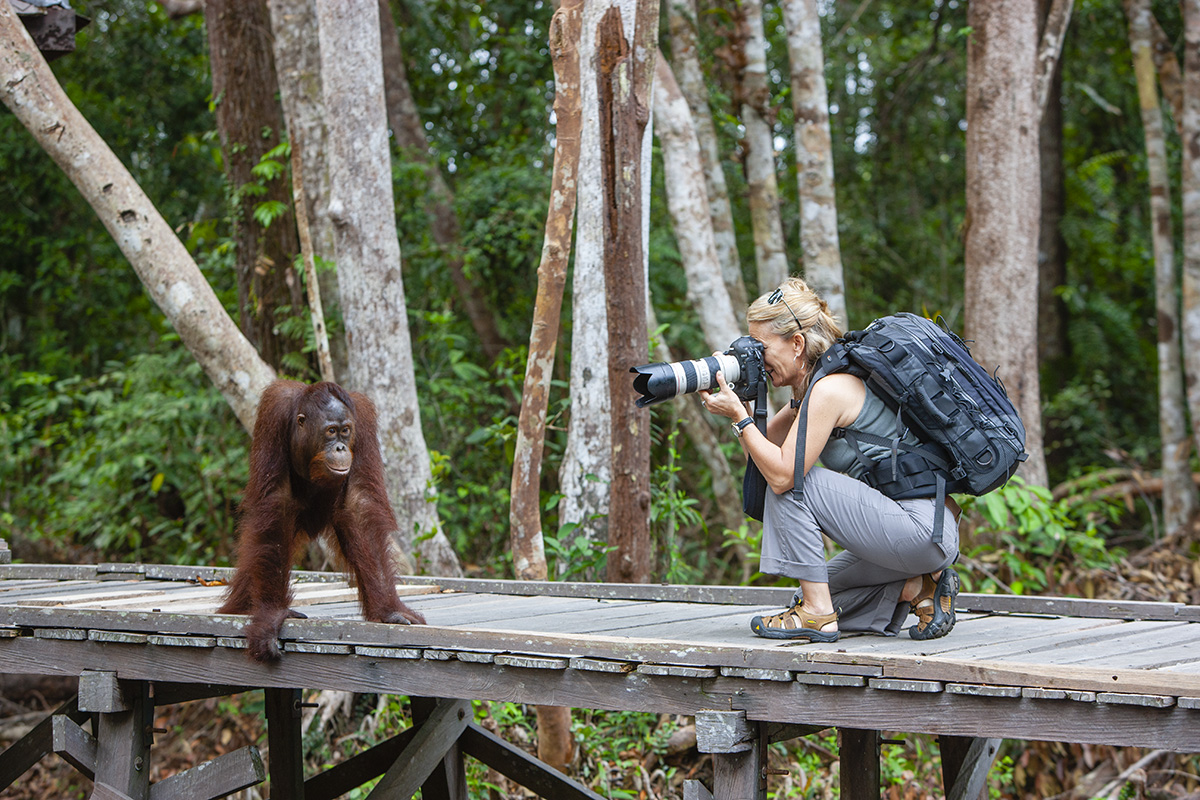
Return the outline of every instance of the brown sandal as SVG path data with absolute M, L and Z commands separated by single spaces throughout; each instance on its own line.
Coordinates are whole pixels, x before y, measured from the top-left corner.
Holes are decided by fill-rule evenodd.
M 802 638 L 818 642 L 834 642 L 838 640 L 839 631 L 822 631 L 823 627 L 838 620 L 838 612 L 820 615 L 807 614 L 798 604 L 778 614 L 766 617 L 758 616 L 753 617 L 750 623 L 751 630 L 758 636 L 777 639 L 791 639 Z
M 918 623 L 909 628 L 909 634 L 913 639 L 922 640 L 936 639 L 946 635 L 952 630 L 956 622 L 954 604 L 960 588 L 960 581 L 955 571 L 947 566 L 936 581 L 928 574 L 922 575 L 922 586 L 918 595 L 911 603 L 912 612 L 918 617 Z

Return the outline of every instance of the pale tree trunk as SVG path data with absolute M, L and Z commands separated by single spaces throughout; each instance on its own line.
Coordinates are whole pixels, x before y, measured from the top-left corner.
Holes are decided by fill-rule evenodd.
M 256 180 L 251 172 L 264 155 L 282 141 L 283 116 L 275 95 L 278 83 L 273 59 L 270 22 L 265 0 L 206 0 L 205 22 L 208 33 L 213 96 L 227 179 L 232 192 L 239 193 L 243 186 Z M 303 294 L 292 262 L 298 251 L 294 222 L 290 211 L 265 226 L 252 214 L 257 203 L 276 200 L 291 208 L 290 187 L 284 179 L 267 181 L 264 195 L 242 196 L 235 208 L 234 231 L 238 299 L 242 328 L 268 363 L 278 368 L 285 353 L 300 351 L 302 342 L 280 335 L 278 306 L 289 305 L 295 312 L 303 307 Z
M 413 159 L 424 167 L 428 182 L 429 198 L 429 213 L 432 239 L 442 251 L 459 299 L 488 361 L 492 362 L 510 345 L 499 332 L 494 315 L 480 289 L 465 273 L 459 222 L 452 192 L 444 179 L 438 164 L 431 159 L 428 140 L 411 93 L 398 34 L 389 0 L 378 0 L 381 25 L 384 76 L 389 124 L 404 157 Z
M 1150 195 L 1151 227 L 1155 264 L 1156 303 L 1158 330 L 1159 415 L 1163 481 L 1163 518 L 1166 534 L 1170 535 L 1186 525 L 1196 506 L 1196 494 L 1190 475 L 1191 439 L 1187 427 L 1180 347 L 1180 321 L 1171 216 L 1170 186 L 1162 118 L 1151 51 L 1150 12 L 1149 0 L 1126 0 L 1125 9 L 1129 24 L 1129 37 L 1137 82 L 1140 109 L 1144 131 Z M 1185 241 L 1188 227 L 1187 210 L 1195 211 L 1195 197 L 1189 201 L 1185 194 Z M 1184 170 L 1185 192 L 1194 186 Z
M 572 287 L 571 363 L 569 384 L 570 406 L 567 441 L 559 476 L 560 490 L 563 496 L 558 506 L 560 529 L 574 525 L 574 532 L 561 534 L 567 536 L 584 535 L 594 546 L 607 542 L 611 465 L 610 393 L 608 379 L 608 329 L 604 281 L 604 252 L 603 195 L 599 150 L 600 125 L 596 54 L 596 30 L 610 2 L 589 2 L 584 4 L 580 46 L 580 73 L 581 118 L 576 237 Z M 632 15 L 632 0 L 621 0 Z
M 1183 273 L 1182 346 L 1185 359 L 1185 380 L 1194 444 L 1200 449 L 1200 0 L 1183 0 L 1185 42 L 1185 64 L 1182 112 L 1179 116 L 1184 134 L 1182 153 L 1181 188 L 1183 212 Z
M 1035 88 L 1035 102 L 1040 114 L 1044 114 L 1051 97 L 1052 84 L 1061 79 L 1055 77 L 1060 71 L 1060 57 L 1065 36 L 1072 12 L 1073 0 L 1039 0 L 1043 10 L 1040 16 L 1044 21 L 1037 58 L 1037 72 Z
M 0 99 L 60 167 L 96 213 L 138 275 L 150 295 L 247 430 L 252 430 L 259 396 L 275 374 L 230 318 L 187 250 L 127 170 L 71 102 L 8 3 L 0 1 Z
M 721 351 L 742 334 L 720 270 L 709 209 L 704 201 L 706 195 L 699 144 L 694 132 L 690 110 L 681 93 L 669 66 L 660 53 L 657 58 L 653 96 L 655 123 L 661 146 L 668 207 L 687 282 L 687 296 L 697 313 L 708 347 Z
M 748 305 L 748 299 L 737 246 L 727 185 L 709 100 L 709 94 L 698 54 L 698 28 L 696 0 L 672 0 L 667 4 L 672 58 L 680 90 L 688 104 L 703 160 L 703 168 L 715 247 L 727 293 L 737 315 Z
M 1184 130 L 1184 79 L 1171 42 L 1152 13 L 1150 19 L 1152 43 L 1151 50 L 1163 96 L 1171 109 L 1177 132 L 1182 139 L 1185 135 Z M 1185 51 L 1185 60 L 1188 55 Z
M 643 181 L 650 179 L 643 167 L 643 146 L 650 119 L 658 17 L 658 0 L 637 0 L 631 38 L 627 39 L 620 11 L 610 7 L 598 26 L 597 54 L 601 116 L 601 166 L 605 176 L 605 291 L 609 326 L 609 376 L 612 434 L 612 477 L 607 572 L 610 582 L 648 583 L 653 564 L 649 527 L 650 499 L 649 462 L 649 409 L 636 407 L 634 393 L 629 390 L 628 368 L 647 356 L 648 340 L 646 308 L 647 298 Z
M 1037 34 L 1037 0 L 1004 3 L 970 3 L 968 9 L 969 40 L 967 69 L 966 196 L 968 221 L 965 245 L 965 306 L 966 338 L 975 342 L 971 353 L 990 370 L 996 368 L 1026 427 L 1029 458 L 1019 472 L 1031 485 L 1047 485 L 1040 402 L 1037 354 L 1037 300 L 1038 284 L 1037 239 L 1040 193 L 1038 158 L 1038 113 L 1034 94 Z
M 332 0 L 317 0 L 323 95 L 327 118 L 329 175 L 331 186 L 329 212 L 334 224 L 340 289 L 349 346 L 349 385 L 371 397 L 378 408 L 379 431 L 389 493 L 399 521 L 398 543 L 404 553 L 410 553 L 415 539 L 428 572 L 455 576 L 462 572 L 438 521 L 435 501 L 427 489 L 432 483 L 431 464 L 421 425 L 396 228 L 380 52 L 380 32 L 377 7 L 371 3 L 348 14 L 346 4 Z
M 745 129 L 744 148 L 744 162 L 751 214 L 759 293 L 769 292 L 789 276 L 779 205 L 766 57 L 766 44 L 763 26 L 761 0 L 741 0 L 738 33 L 743 65 L 739 89 L 741 96 L 741 117 Z
M 329 183 L 325 159 L 326 137 L 320 70 L 320 56 L 315 0 L 268 0 L 281 106 L 292 146 L 298 151 L 313 257 L 316 263 L 332 266 L 335 261 L 333 225 L 328 213 Z M 336 270 L 318 271 L 318 281 L 326 317 L 341 314 Z M 334 376 L 345 375 L 348 359 L 345 335 L 330 338 L 330 355 Z
M 837 212 L 827 90 L 825 80 L 819 15 L 816 0 L 782 0 L 791 72 L 792 101 L 795 120 L 795 142 L 800 220 L 800 236 L 806 282 L 825 300 L 833 317 L 844 327 L 848 327 L 848 314 L 837 224 Z

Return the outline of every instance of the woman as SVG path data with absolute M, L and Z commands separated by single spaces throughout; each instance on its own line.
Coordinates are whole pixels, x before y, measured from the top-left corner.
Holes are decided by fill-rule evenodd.
M 750 335 L 763 345 L 765 370 L 773 386 L 791 388 L 794 403 L 769 419 L 765 436 L 751 423 L 748 408 L 729 387 L 722 373 L 717 375 L 719 390 L 704 399 L 707 410 L 732 420 L 745 452 L 751 456 L 768 483 L 763 522 L 761 570 L 799 580 L 794 606 L 779 614 L 751 619 L 751 629 L 761 637 L 836 642 L 840 630 L 896 635 L 911 610 L 919 619 L 909 632 L 915 640 L 944 637 L 955 624 L 953 604 L 959 588 L 958 576 L 951 567 L 958 549 L 957 507 L 948 499 L 941 542 L 932 539 L 936 499 L 892 500 L 858 479 L 865 469 L 847 440 L 830 436 L 836 427 L 892 438 L 895 434 L 896 416 L 858 377 L 843 373 L 828 375 L 815 384 L 809 399 L 803 445 L 805 479 L 800 500 L 794 494 L 799 407 L 819 358 L 842 334 L 826 305 L 801 279 L 791 278 L 775 291 L 756 299 L 746 312 Z M 844 549 L 828 562 L 824 561 L 823 534 Z M 872 445 L 862 445 L 865 456 L 875 461 L 891 451 Z M 903 441 L 914 444 L 918 441 L 906 433 Z

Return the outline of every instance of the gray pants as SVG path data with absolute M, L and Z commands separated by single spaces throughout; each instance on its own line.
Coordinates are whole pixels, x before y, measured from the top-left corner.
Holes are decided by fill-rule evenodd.
M 939 546 L 931 540 L 936 501 L 932 498 L 895 501 L 854 478 L 816 466 L 805 476 L 803 500 L 797 501 L 792 492 L 766 494 L 760 569 L 765 573 L 829 584 L 834 606 L 839 612 L 839 630 L 896 635 L 909 612 L 909 605 L 899 600 L 906 579 L 939 570 L 953 563 L 958 554 L 958 523 L 948 509 L 943 516 L 943 540 Z M 822 533 L 845 549 L 826 563 Z

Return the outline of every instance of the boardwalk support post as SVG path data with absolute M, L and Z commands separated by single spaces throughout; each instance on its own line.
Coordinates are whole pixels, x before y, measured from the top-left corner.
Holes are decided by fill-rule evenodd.
M 302 699 L 300 690 L 292 688 L 282 689 L 266 688 L 265 693 L 265 710 L 267 719 L 269 756 L 270 794 L 271 798 L 287 798 L 291 800 L 304 800 L 303 754 L 300 704 Z
M 880 732 L 873 730 L 863 730 L 848 728 L 840 728 L 841 742 L 839 753 L 841 769 L 840 787 L 842 800 L 877 800 L 880 796 Z
M 991 739 L 938 735 L 942 762 L 943 783 L 947 800 L 979 800 L 986 797 L 986 781 L 987 775 L 998 754 L 1002 739 Z
M 96 751 L 95 771 L 96 795 L 104 787 L 112 797 L 127 797 L 133 800 L 148 800 L 150 792 L 149 763 L 153 710 L 148 681 L 122 681 L 119 691 L 121 702 L 128 709 L 98 714 L 95 733 Z
M 710 753 L 713 758 L 714 776 L 711 797 L 715 800 L 766 800 L 766 749 L 768 738 L 766 731 L 767 723 L 748 721 L 744 711 L 719 711 L 703 710 L 696 713 L 697 748 L 701 752 Z M 690 789 L 699 798 L 704 796 L 696 786 Z

